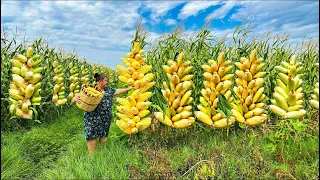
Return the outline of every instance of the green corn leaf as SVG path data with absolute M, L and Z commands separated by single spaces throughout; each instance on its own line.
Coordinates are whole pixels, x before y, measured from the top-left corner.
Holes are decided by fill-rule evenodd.
M 226 99 L 225 96 L 220 93 L 218 95 L 218 106 L 221 111 L 227 116 L 227 124 L 228 124 L 231 113 L 231 106 Z

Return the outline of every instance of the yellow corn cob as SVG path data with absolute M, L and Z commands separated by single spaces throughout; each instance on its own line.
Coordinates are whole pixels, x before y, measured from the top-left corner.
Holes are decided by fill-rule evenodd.
M 223 118 L 219 120 L 214 122 L 212 126 L 218 128 L 224 128 L 232 125 L 235 121 L 235 117 L 231 116 L 229 119 L 229 121 L 227 121 L 227 118 Z
M 145 74 L 151 70 L 152 66 L 150 65 L 144 65 L 143 67 L 142 65 L 138 71 L 139 74 Z
M 120 81 L 128 84 L 128 80 L 129 80 L 127 77 L 123 76 L 119 76 L 119 79 Z
M 212 121 L 217 121 L 221 119 L 222 118 L 222 114 L 220 113 L 218 113 L 212 116 Z
M 213 72 L 217 72 L 219 66 L 218 66 L 217 62 L 213 61 L 211 65 L 211 71 Z
M 276 101 L 279 106 L 280 107 L 285 110 L 288 110 L 288 105 L 285 99 L 283 98 L 285 97 L 283 97 L 279 94 L 275 92 L 274 94 L 273 94 Z
M 193 75 L 188 75 L 184 76 L 181 80 L 182 81 L 188 81 L 192 79 L 193 77 Z
M 183 106 L 187 101 L 191 95 L 192 91 L 190 90 L 186 92 L 186 93 L 182 98 L 180 104 L 180 106 Z
M 137 129 L 140 131 L 144 130 L 150 126 L 151 124 L 151 118 L 150 117 L 148 118 L 143 118 L 140 123 L 141 123 L 140 127 Z
M 25 98 L 29 98 L 33 95 L 34 91 L 34 85 L 33 84 L 29 84 L 26 88 L 25 93 Z
M 251 111 L 254 113 L 254 116 L 258 116 L 262 114 L 264 110 L 265 109 L 260 108 L 256 108 Z
M 193 84 L 189 81 L 184 81 L 182 87 L 182 89 L 188 90 L 192 85 Z
M 277 106 L 273 105 L 269 105 L 269 109 L 275 114 L 279 116 L 284 118 L 285 116 L 286 118 L 287 112 L 285 110 Z
M 301 105 L 293 105 L 294 106 L 290 106 L 288 109 L 289 112 L 293 111 L 297 111 L 303 108 L 303 106 Z
M 27 83 L 21 76 L 14 74 L 12 74 L 13 81 L 17 87 L 21 87 L 25 89 L 27 87 Z
M 212 78 L 212 82 L 215 82 L 213 83 L 218 84 L 221 80 L 220 76 L 215 72 L 214 71 Z
M 213 76 L 212 73 L 207 72 L 206 71 L 203 75 L 206 80 L 208 81 L 212 81 L 213 80 Z
M 189 115 L 190 117 L 192 113 L 189 111 L 184 111 L 180 113 L 178 114 L 180 114 L 182 119 L 185 119 L 189 117 Z
M 231 112 L 232 116 L 234 116 L 238 122 L 243 123 L 244 123 L 245 119 L 244 118 L 240 112 L 234 109 L 232 109 Z
M 211 74 L 213 72 L 210 66 L 208 65 L 202 65 L 202 69 L 206 72 L 210 73 Z
M 258 72 L 260 73 L 256 73 L 253 77 L 254 78 L 261 78 L 265 76 L 266 72 Z
M 152 92 L 145 92 L 139 95 L 138 96 L 137 101 L 140 102 L 146 101 L 148 99 L 152 96 Z
M 9 89 L 9 93 L 10 97 L 16 100 L 20 100 L 24 98 L 20 95 L 18 90 L 13 89 Z
M 264 122 L 264 118 L 263 118 L 260 116 L 254 116 L 248 119 L 246 119 L 245 124 L 250 126 L 254 126 L 260 124 Z
M 309 102 L 314 108 L 319 109 L 319 101 L 312 99 L 313 100 L 309 100 Z
M 148 110 L 142 110 L 144 111 L 140 111 L 138 114 L 139 117 L 142 118 L 149 114 L 150 111 Z
M 190 67 L 186 67 L 183 71 L 183 75 L 181 76 L 184 76 L 192 70 L 193 66 L 188 66 Z
M 238 70 L 237 69 L 235 73 L 241 80 L 245 75 L 244 71 Z
M 180 66 L 183 62 L 184 53 L 182 51 L 178 56 L 177 61 L 177 65 Z
M 171 119 L 173 122 L 178 121 L 181 119 L 181 115 L 179 114 L 175 114 Z
M 286 99 L 288 99 L 288 95 L 286 91 L 280 87 L 278 86 L 277 86 L 274 88 L 275 92 L 276 92 Z
M 170 119 L 166 114 L 164 119 L 163 117 L 163 113 L 161 112 L 154 112 L 154 114 L 155 118 L 161 122 L 162 123 L 168 126 L 172 126 L 173 125 L 171 120 Z
M 307 112 L 303 109 L 298 110 L 300 111 L 294 111 L 288 112 L 286 118 L 289 119 L 295 119 L 302 118 L 306 113 Z
M 179 113 L 181 113 L 182 112 L 184 108 L 182 107 L 178 107 L 177 109 L 176 107 L 176 112 Z
M 190 120 L 186 119 L 181 119 L 181 120 L 174 122 L 173 125 L 174 128 L 185 128 L 191 125 Z
M 289 78 L 286 74 L 282 73 L 278 73 L 279 78 L 283 83 L 288 84 L 288 78 Z
M 183 109 L 183 111 L 191 111 L 192 110 L 192 106 L 184 106 Z
M 130 107 L 131 105 L 128 99 L 122 98 L 117 98 L 116 101 L 120 104 L 126 107 Z
M 276 70 L 281 72 L 284 73 L 288 73 L 288 69 L 281 66 L 275 66 L 275 68 Z
M 225 76 L 221 78 L 221 81 L 229 80 L 230 79 L 235 75 L 233 74 L 227 74 L 229 75 L 225 75 Z
M 145 92 L 153 86 L 154 86 L 155 82 L 151 82 L 149 83 L 148 83 L 144 86 L 139 89 L 138 88 L 139 93 L 144 93 Z
M 252 101 L 253 103 L 257 102 L 263 93 L 264 92 L 264 88 L 263 87 L 261 88 L 257 91 L 253 97 Z
M 206 108 L 201 105 L 197 105 L 197 108 L 202 112 L 207 113 L 207 112 Z
M 196 111 L 195 114 L 196 118 L 200 120 L 202 122 L 206 124 L 211 126 L 212 124 L 213 126 L 213 122 L 209 116 L 203 112 L 199 111 Z
M 15 57 L 22 63 L 26 63 L 28 59 L 26 59 L 28 58 L 23 55 L 20 54 Z
M 128 73 L 128 70 L 124 67 L 120 65 L 117 65 L 116 68 L 120 74 L 120 75 L 124 75 L 124 74 Z

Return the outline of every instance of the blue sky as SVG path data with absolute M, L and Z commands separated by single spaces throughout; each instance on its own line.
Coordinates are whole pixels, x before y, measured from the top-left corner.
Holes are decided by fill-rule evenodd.
M 43 37 L 48 39 L 50 45 L 54 47 L 60 46 L 67 51 L 75 50 L 81 57 L 85 57 L 89 62 L 98 62 L 109 66 L 114 69 L 117 64 L 121 64 L 120 58 L 125 56 L 130 47 L 130 43 L 133 37 L 137 24 L 142 20 L 144 28 L 148 28 L 150 35 L 147 41 L 152 41 L 165 32 L 172 32 L 172 29 L 179 23 L 183 23 L 187 32 L 194 32 L 200 29 L 205 23 L 207 18 L 212 18 L 210 26 L 214 35 L 221 37 L 227 34 L 230 36 L 236 27 L 241 24 L 243 19 L 246 17 L 252 21 L 252 31 L 259 36 L 269 31 L 273 33 L 288 33 L 291 42 L 301 41 L 305 37 L 319 39 L 319 1 L 281 1 L 86 1 L 77 2 L 73 1 L 1 1 L 1 28 L 8 30 L 18 28 L 18 32 L 23 36 L 25 35 L 31 41 L 35 38 Z

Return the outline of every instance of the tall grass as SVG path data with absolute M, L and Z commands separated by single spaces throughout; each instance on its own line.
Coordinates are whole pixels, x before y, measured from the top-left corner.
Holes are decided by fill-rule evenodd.
M 235 179 L 273 179 L 280 178 L 315 179 L 318 175 L 319 144 L 318 140 L 317 129 L 306 129 L 291 136 L 287 139 L 276 139 L 274 131 L 265 132 L 263 128 L 253 130 L 232 129 L 229 136 L 225 136 L 225 130 L 219 131 L 211 130 L 192 133 L 173 131 L 160 134 L 162 127 L 153 132 L 151 128 L 136 136 L 125 135 L 113 122 L 106 146 L 97 149 L 93 156 L 89 155 L 83 133 L 83 112 L 75 107 L 68 110 L 54 122 L 35 128 L 27 132 L 4 134 L 2 145 L 2 179 L 192 179 L 196 178 Z M 175 136 L 174 132 L 180 136 Z M 313 123 L 314 127 L 318 125 Z

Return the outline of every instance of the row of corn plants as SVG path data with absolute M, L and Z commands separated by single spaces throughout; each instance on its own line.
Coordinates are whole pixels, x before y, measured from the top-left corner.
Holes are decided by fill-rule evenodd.
M 298 48 L 293 48 L 285 44 L 287 37 L 272 37 L 268 34 L 260 40 L 256 39 L 249 41 L 247 37 L 247 29 L 242 27 L 236 28 L 233 37 L 233 41 L 226 41 L 225 37 L 217 39 L 205 25 L 195 36 L 183 32 L 183 28 L 177 27 L 173 34 L 163 34 L 157 41 L 150 43 L 149 51 L 142 57 L 144 51 L 139 54 L 140 48 L 134 43 L 132 50 L 122 60 L 128 69 L 120 68 L 120 80 L 135 87 L 135 91 L 128 99 L 131 108 L 130 112 L 124 113 L 126 101 L 121 101 L 123 106 L 116 109 L 124 114 L 130 114 L 135 121 L 126 120 L 121 127 L 128 126 L 133 129 L 136 123 L 140 122 L 139 109 L 143 111 L 143 117 L 150 113 L 155 112 L 155 118 L 167 125 L 178 128 L 188 127 L 195 122 L 194 115 L 205 123 L 214 127 L 226 127 L 232 125 L 235 119 L 241 123 L 255 125 L 265 121 L 266 117 L 264 104 L 275 104 L 269 109 L 282 118 L 298 117 L 297 112 L 284 115 L 284 111 L 299 110 L 299 118 L 305 114 L 305 110 L 301 109 L 307 102 L 299 100 L 304 95 L 301 88 L 294 88 L 301 94 L 288 96 L 282 92 L 289 89 L 279 85 L 280 80 L 286 84 L 287 80 L 269 78 L 276 76 L 276 71 L 285 67 L 277 67 L 278 63 L 284 65 L 289 57 L 295 57 L 297 53 L 299 58 L 309 59 L 307 65 L 316 72 L 312 66 L 319 57 L 316 48 L 319 44 L 312 44 L 313 41 L 305 42 Z M 70 102 L 83 84 L 92 82 L 92 74 L 96 72 L 105 73 L 111 82 L 116 81 L 117 75 L 113 70 L 96 64 L 89 64 L 72 53 L 63 53 L 61 49 L 56 52 L 40 39 L 28 48 L 18 45 L 18 49 L 11 52 L 10 57 L 4 57 L 2 62 L 11 61 L 11 72 L 7 71 L 8 75 L 14 73 L 9 91 L 9 99 L 12 104 L 9 108 L 9 112 L 23 118 L 33 118 L 32 111 L 38 118 L 37 106 L 49 105 L 51 100 L 57 107 Z M 145 91 L 151 88 L 151 92 L 146 92 L 144 100 L 151 99 L 142 107 L 136 107 L 139 89 L 146 84 Z M 140 42 L 139 46 L 144 47 L 146 34 L 139 35 L 142 29 L 138 29 L 135 39 L 131 42 Z M 317 86 L 315 85 L 310 103 L 316 107 L 317 95 Z M 9 51 L 12 43 L 2 40 L 5 45 L 2 51 Z M 44 90 L 40 89 L 42 78 L 50 84 Z M 151 65 L 145 65 L 149 70 L 143 73 L 138 73 L 144 62 Z M 279 94 L 285 99 L 291 96 L 290 103 L 284 104 Z M 254 60 L 255 56 L 259 56 L 267 61 L 259 65 L 260 59 Z M 297 79 L 298 85 L 303 86 L 304 81 Z M 39 73 L 43 72 L 52 76 L 44 76 Z M 151 71 L 143 80 L 144 73 Z M 277 91 L 273 95 L 269 92 L 273 90 Z M 137 132 L 137 127 L 129 132 Z M 233 64 L 237 66 L 238 70 L 233 69 Z M 238 75 L 236 79 L 232 78 L 234 74 Z M 28 89 L 28 93 L 25 95 L 24 89 Z M 46 99 L 41 104 L 41 97 Z M 152 104 L 150 111 L 146 109 Z M 182 58 L 188 60 L 182 63 Z M 4 64 L 10 68 L 10 63 Z M 262 84 L 266 86 L 258 89 Z M 119 119 L 126 119 L 122 115 Z M 150 125 L 150 118 L 146 124 Z M 229 58 L 224 62 L 224 57 Z M 41 61 L 44 66 L 39 66 Z M 33 58 L 36 62 L 33 66 Z M 154 79 L 156 82 L 148 82 Z M 232 108 L 228 103 L 233 104 Z M 37 54 L 32 56 L 32 52 Z M 300 67 L 298 71 L 304 69 Z M 284 77 L 283 72 L 280 77 Z
M 163 124 L 175 128 L 182 128 L 189 127 L 195 122 L 195 118 L 212 127 L 229 127 L 237 121 L 241 124 L 252 126 L 260 124 L 269 119 L 271 124 L 284 119 L 309 119 L 318 108 L 318 88 L 317 63 L 319 59 L 318 43 L 311 39 L 295 46 L 289 43 L 287 35 L 277 35 L 273 36 L 267 33 L 260 39 L 247 37 L 249 27 L 239 27 L 235 29 L 232 39 L 223 38 L 217 39 L 205 25 L 196 35 L 191 35 L 183 31 L 183 27 L 177 27 L 172 34 L 163 34 L 154 42 L 149 43 L 149 50 L 147 54 L 147 64 L 151 65 L 155 83 L 152 89 L 153 95 L 150 99 L 153 105 L 153 116 Z M 144 37 L 140 37 L 138 42 L 147 44 Z M 145 35 L 140 27 L 139 31 L 141 36 Z M 122 126 L 130 126 L 130 123 L 123 123 Z M 187 60 L 182 61 L 182 57 Z M 308 71 L 313 73 L 304 73 Z
M 8 32 L 2 32 L 1 61 L 1 79 L 2 83 L 1 94 L 1 114 L 2 112 L 1 122 L 3 123 L 2 130 L 16 130 L 37 123 L 53 119 L 67 108 L 74 103 L 72 100 L 75 94 L 80 91 L 82 84 L 94 83 L 93 74 L 97 72 L 105 75 L 111 85 L 117 84 L 117 75 L 115 71 L 104 65 L 96 63 L 88 63 L 84 58 L 80 58 L 75 52 L 64 52 L 61 47 L 57 48 L 50 47 L 47 41 L 41 38 L 35 40 L 31 43 L 25 42 L 18 42 L 18 37 L 16 36 L 11 39 L 8 38 Z M 30 119 L 35 121 L 26 121 Z

